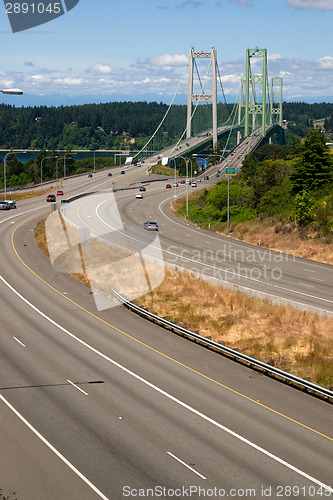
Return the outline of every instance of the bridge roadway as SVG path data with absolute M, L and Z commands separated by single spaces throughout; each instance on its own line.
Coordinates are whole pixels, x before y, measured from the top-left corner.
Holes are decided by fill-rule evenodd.
M 166 487 L 170 490 L 164 498 L 175 498 L 173 491 L 184 487 L 183 499 L 190 486 L 211 491 L 215 488 L 237 498 L 248 496 L 264 499 L 264 491 L 273 498 L 290 498 L 290 488 L 302 498 L 320 498 L 333 495 L 333 489 L 319 490 L 332 485 L 333 437 L 332 431 L 333 406 L 254 372 L 172 334 L 138 317 L 120 306 L 98 312 L 89 289 L 51 266 L 48 259 L 35 248 L 33 231 L 37 220 L 50 210 L 43 197 L 19 203 L 17 211 L 0 212 L 0 225 L 2 258 L 0 264 L 1 323 L 0 376 L 0 439 L 2 451 L 0 461 L 0 486 L 6 494 L 16 490 L 18 499 L 28 500 L 65 498 L 69 500 L 103 498 L 113 499 L 134 498 L 138 488 Z M 117 168 L 111 179 L 103 172 L 92 177 L 65 182 L 65 197 L 110 186 L 112 181 L 116 184 L 119 208 L 126 222 L 135 216 L 160 219 L 160 238 L 165 246 L 178 237 L 189 238 L 187 248 L 204 234 L 181 222 L 167 219 L 171 214 L 163 207 L 171 193 L 165 189 L 165 179 L 147 175 L 146 168 L 130 167 L 123 176 Z M 91 226 L 95 212 L 85 212 L 87 197 L 76 202 L 80 217 Z M 138 184 L 150 182 L 143 200 L 134 199 Z M 217 236 L 209 236 L 210 245 Z

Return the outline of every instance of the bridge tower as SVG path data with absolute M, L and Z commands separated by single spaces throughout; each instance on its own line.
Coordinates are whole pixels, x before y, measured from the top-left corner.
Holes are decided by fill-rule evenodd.
M 246 58 L 246 67 L 245 90 L 245 136 L 249 135 L 249 119 L 251 113 L 255 123 L 257 115 L 261 115 L 261 119 L 262 135 L 265 136 L 267 112 L 267 49 L 257 49 L 247 49 Z M 258 74 L 252 74 L 251 69 L 251 58 L 258 58 L 262 59 L 262 73 Z M 260 102 L 256 102 L 256 85 L 260 87 Z M 252 90 L 252 102 L 250 102 L 250 93 Z
M 271 100 L 271 107 L 270 105 L 271 113 L 271 123 L 273 123 L 273 115 L 279 116 L 278 117 L 277 123 L 282 127 L 283 123 L 282 112 L 282 93 L 283 79 L 280 77 L 271 78 L 270 96 Z M 276 96 L 279 100 L 277 104 L 277 106 L 274 106 L 273 100 Z
M 211 52 L 195 52 L 193 47 L 191 48 L 189 58 L 189 69 L 188 92 L 187 117 L 187 129 L 186 136 L 187 138 L 191 137 L 191 128 L 192 106 L 192 102 L 212 102 L 213 139 L 213 145 L 217 143 L 217 72 L 216 49 L 212 48 Z M 193 77 L 194 59 L 197 58 L 211 58 L 212 76 L 212 94 L 193 94 Z

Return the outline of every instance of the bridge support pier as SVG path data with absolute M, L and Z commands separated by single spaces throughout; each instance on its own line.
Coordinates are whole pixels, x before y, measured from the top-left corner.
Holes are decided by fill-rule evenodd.
M 192 109 L 192 102 L 212 102 L 213 140 L 213 145 L 217 143 L 217 72 L 216 49 L 212 48 L 211 52 L 195 52 L 193 48 L 191 48 L 189 58 L 189 69 L 188 92 L 187 117 L 187 121 L 186 138 L 190 138 L 192 133 L 191 129 Z M 196 58 L 211 58 L 212 72 L 212 94 L 193 94 L 193 75 L 194 59 Z
M 261 124 L 263 137 L 265 136 L 266 126 L 267 104 L 267 49 L 257 49 L 247 49 L 246 58 L 246 71 L 245 104 L 245 130 L 244 132 L 245 136 L 249 135 L 249 117 L 252 113 L 254 122 L 257 116 L 261 114 Z M 261 58 L 263 63 L 262 74 L 258 74 L 252 75 L 250 66 L 251 58 Z M 257 103 L 255 97 L 255 85 L 261 85 L 261 102 Z M 250 103 L 250 86 L 252 90 L 252 103 Z

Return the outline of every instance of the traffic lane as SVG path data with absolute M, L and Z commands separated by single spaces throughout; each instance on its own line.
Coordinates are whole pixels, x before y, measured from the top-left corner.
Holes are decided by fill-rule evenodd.
M 157 219 L 161 230 L 159 234 L 166 261 L 172 264 L 191 270 L 198 276 L 203 275 L 218 281 L 225 282 L 282 297 L 316 308 L 333 312 L 333 302 L 331 298 L 331 289 L 333 282 L 333 271 L 330 265 L 318 264 L 314 269 L 314 262 L 298 259 L 294 256 L 231 241 L 222 237 L 212 236 L 207 232 L 195 229 L 186 222 L 178 223 L 173 228 Z M 132 201 L 123 200 L 120 208 L 128 225 L 132 224 L 143 218 L 142 210 L 148 210 L 145 205 L 138 214 Z M 150 213 L 154 211 L 155 196 L 150 196 L 148 201 Z M 181 232 L 177 231 L 178 227 L 182 228 Z
M 26 342 L 30 368 L 26 370 L 22 357 L 17 365 L 21 371 L 29 374 L 29 382 L 35 388 L 37 387 L 39 364 L 45 364 L 48 368 L 48 373 L 42 366 L 43 381 L 42 388 L 33 399 L 34 407 L 37 411 L 37 415 L 32 415 L 31 402 L 31 394 L 10 393 L 11 402 L 24 414 L 29 413 L 30 422 L 38 428 L 51 442 L 56 443 L 58 449 L 88 477 L 93 477 L 94 481 L 105 491 L 110 491 L 107 484 L 101 483 L 99 473 L 106 474 L 106 470 L 101 471 L 100 463 L 106 464 L 113 473 L 117 470 L 116 478 L 111 475 L 112 493 L 114 489 L 114 484 L 126 482 L 127 474 L 122 475 L 123 465 L 119 464 L 115 450 L 119 444 L 119 452 L 127 464 L 127 453 L 123 454 L 128 445 L 128 452 L 131 456 L 136 455 L 134 461 L 136 465 L 138 457 L 133 449 L 133 441 L 140 451 L 144 449 L 145 463 L 143 470 L 149 470 L 151 475 L 158 461 L 155 448 L 150 456 L 148 443 L 163 443 L 162 450 L 172 449 L 180 457 L 193 457 L 202 456 L 210 460 L 208 464 L 203 460 L 202 465 L 203 471 L 208 470 L 214 485 L 219 484 L 217 479 L 221 477 L 221 459 L 224 466 L 223 470 L 234 467 L 237 458 L 237 465 L 238 477 L 242 480 L 236 484 L 248 485 L 253 477 L 251 451 L 247 452 L 247 458 L 244 462 L 244 472 L 239 464 L 239 455 L 244 456 L 244 450 L 237 451 L 238 442 L 227 445 L 225 436 L 219 437 L 214 430 L 209 440 L 209 429 L 203 428 L 202 440 L 199 439 L 200 433 L 200 422 L 196 419 L 191 423 L 192 415 L 179 416 L 181 427 L 177 433 L 173 427 L 174 421 L 179 419 L 174 415 L 176 408 L 170 410 L 168 402 L 162 393 L 162 399 L 154 403 L 145 399 L 146 386 L 142 387 L 140 381 L 140 387 L 136 387 L 136 380 L 131 391 L 131 379 L 124 384 L 123 379 L 133 375 L 125 373 L 120 374 L 118 379 L 117 366 L 115 371 L 109 365 L 104 367 L 104 359 L 98 363 L 98 374 L 94 369 L 95 364 L 85 349 L 75 349 L 75 357 L 71 360 L 70 347 L 71 341 L 62 346 L 49 344 L 44 334 L 43 340 L 34 338 L 35 345 L 27 338 Z M 268 467 L 265 477 L 265 469 L 260 456 L 255 459 L 258 467 L 256 472 L 260 478 L 257 488 L 262 483 L 266 486 L 291 483 L 282 483 L 288 476 L 282 467 L 281 476 L 276 469 L 276 464 L 268 464 L 265 457 L 264 462 Z M 99 454 L 103 443 L 107 447 L 112 446 L 115 461 L 108 460 L 107 456 L 96 458 L 99 467 L 98 474 L 91 475 L 96 467 L 94 446 L 97 441 Z M 54 376 L 54 367 L 61 374 L 65 373 L 64 379 L 70 375 L 71 379 L 76 381 L 76 388 L 60 383 L 61 395 L 54 386 L 59 379 Z M 120 436 L 118 427 L 114 435 L 114 427 L 117 421 L 117 413 L 126 424 L 130 423 L 130 428 L 126 428 L 125 436 Z M 319 466 L 321 475 L 325 478 L 326 474 L 325 460 L 323 461 L 324 451 L 321 444 L 319 456 L 315 458 L 315 464 L 320 456 Z M 81 391 L 88 390 L 97 406 L 97 413 L 89 407 L 88 398 L 83 397 L 90 395 L 75 392 L 77 387 Z M 79 381 L 92 380 L 103 380 L 106 385 L 95 385 L 89 386 Z M 316 472 L 312 462 L 313 451 L 301 449 L 301 458 L 305 450 L 312 468 L 312 473 Z M 221 413 L 225 421 L 226 408 L 224 404 L 218 412 L 220 425 Z M 79 462 L 79 457 L 87 455 L 89 449 L 89 464 Z M 159 469 L 153 481 L 166 477 Z M 204 415 L 209 414 L 209 406 L 203 400 Z M 149 386 L 146 393 L 149 400 L 152 395 L 151 389 L 156 390 Z M 305 485 L 294 477 L 291 484 Z M 235 482 L 224 482 L 224 486 L 235 487 Z M 147 409 L 153 407 L 154 416 L 149 416 Z M 290 461 L 294 459 L 293 454 L 289 452 L 286 458 Z M 179 442 L 190 443 L 190 447 L 184 446 L 179 447 Z M 274 468 L 274 476 L 277 483 L 272 482 L 271 472 Z M 139 394 L 140 401 L 133 402 L 134 396 Z M 127 399 L 130 403 L 130 407 L 124 408 L 124 403 Z M 217 426 L 217 433 L 227 431 Z M 80 446 L 80 441 L 84 435 L 84 447 Z M 219 441 L 223 445 L 221 458 L 221 446 L 215 446 Z M 166 414 L 165 421 L 160 421 L 160 416 Z M 207 450 L 207 443 L 213 443 L 215 451 L 208 445 Z M 99 392 L 103 402 L 97 398 L 96 392 Z M 180 475 L 180 484 L 184 484 L 184 478 Z M 165 483 L 163 478 L 163 483 L 173 487 L 175 483 Z M 229 454 L 233 458 L 232 463 L 228 462 Z M 147 463 L 147 457 L 151 457 L 152 463 Z M 177 475 L 173 471 L 170 477 L 175 478 Z M 105 400 L 107 396 L 111 397 L 108 404 Z M 88 369 L 93 370 L 89 378 Z M 132 436 L 133 426 L 137 429 Z M 176 443 L 171 441 L 176 435 Z M 281 452 L 285 450 L 285 446 L 281 446 Z M 140 469 L 138 481 L 143 471 Z M 189 410 L 187 401 L 185 411 Z M 277 432 L 277 427 L 273 425 L 274 431 Z M 261 424 L 261 433 L 265 433 Z M 59 429 L 63 430 L 59 438 Z M 138 462 L 142 465 L 142 456 Z M 72 418 L 72 425 L 67 422 Z M 146 477 L 141 484 L 145 485 Z M 121 409 L 116 405 L 121 403 Z M 70 434 L 65 433 L 70 428 Z M 118 393 L 120 386 L 123 390 Z M 162 436 L 158 434 L 162 429 Z M 55 429 L 56 435 L 51 432 Z M 163 463 L 162 470 L 166 469 Z M 214 463 L 217 468 L 214 472 Z M 132 414 L 133 420 L 128 415 Z M 243 424 L 240 429 L 245 429 Z M 174 397 L 171 406 L 175 402 Z M 92 442 L 88 439 L 92 436 Z M 295 440 L 299 447 L 299 441 Z M 159 400 L 160 394 L 157 390 Z M 158 408 L 158 415 L 155 414 Z M 112 424 L 110 429 L 110 419 Z
M 51 282 L 56 281 L 60 286 L 60 290 L 67 290 L 68 297 L 72 297 L 78 294 L 78 297 L 83 299 L 79 303 L 87 303 L 89 299 L 91 300 L 91 296 L 86 288 L 81 286 L 73 280 L 68 279 L 65 275 L 61 275 L 57 276 L 57 272 L 53 270 L 53 276 L 50 280 Z M 62 307 L 65 311 L 69 309 L 70 316 L 72 319 L 74 325 L 75 323 L 75 317 L 73 313 L 75 309 L 74 305 L 68 301 L 63 301 Z M 49 261 L 45 258 L 40 260 L 39 262 L 43 262 L 46 273 L 50 271 Z M 33 289 L 35 297 L 33 297 L 37 299 L 38 295 L 36 286 L 28 284 L 26 291 Z M 142 326 L 139 333 L 141 334 L 145 332 L 145 328 L 146 322 L 142 319 Z M 50 312 L 53 310 L 54 304 L 54 298 L 52 298 L 48 307 Z M 167 341 L 169 341 L 174 337 L 168 332 L 165 333 L 163 330 L 163 335 L 166 335 Z M 45 301 L 45 290 L 43 289 L 40 294 L 40 299 L 42 302 Z M 18 280 L 18 284 L 22 285 L 22 271 L 20 271 Z M 126 324 L 130 326 L 130 322 L 131 314 L 126 316 L 128 319 Z M 107 311 L 106 311 L 100 314 L 102 317 L 106 317 Z M 23 283 L 29 283 L 28 278 L 23 279 Z M 184 343 L 185 348 L 184 352 L 188 350 L 187 343 Z M 139 319 L 135 317 L 135 325 L 139 324 L 138 323 Z M 114 309 L 108 312 L 112 313 L 112 318 L 114 318 Z M 35 253 L 30 253 L 30 257 L 35 258 Z M 242 387 L 244 383 L 244 378 L 240 383 L 240 387 Z M 172 354 L 172 345 L 169 345 L 170 350 L 169 353 Z M 29 253 L 28 250 L 29 246 L 25 247 L 28 256 Z M 195 364 L 201 363 L 199 359 L 195 361 Z M 137 333 L 138 328 L 135 327 L 133 330 Z M 121 325 L 123 321 L 122 316 L 119 324 Z M 82 331 L 85 331 L 84 324 L 82 327 Z M 93 311 L 93 302 L 91 301 L 91 306 Z M 208 368 L 210 365 L 210 360 L 207 363 Z M 259 395 L 255 391 L 254 397 Z M 106 338 L 108 338 L 108 334 L 106 331 Z M 232 366 L 239 367 L 231 363 Z M 30 231 L 30 236 L 32 239 L 32 235 Z M 75 291 L 70 289 L 73 287 Z M 57 277 L 59 281 L 57 282 L 56 276 Z M 233 379 L 234 375 L 230 378 Z M 195 349 L 198 346 L 194 346 Z M 21 244 L 21 249 L 23 246 Z M 175 351 L 178 352 L 178 349 Z M 248 373 L 247 371 L 244 373 Z
M 8 407 L 1 399 L 0 404 L 0 439 L 2 451 L 0 458 L 1 490 L 5 496 L 15 492 L 18 498 L 33 500 L 45 498 L 65 498 L 69 500 L 75 500 L 79 498 L 83 500 L 91 500 L 100 497 L 87 485 L 28 428 Z
M 264 436 L 266 436 L 262 444 L 265 444 L 268 435 L 270 437 L 272 426 L 277 429 L 278 425 L 276 423 L 268 427 L 267 432 L 263 432 L 262 426 L 257 430 L 255 424 L 253 428 L 250 432 L 251 425 L 247 419 L 244 421 L 240 420 L 236 426 L 237 419 L 235 418 L 234 411 L 231 411 L 229 416 L 230 422 L 234 429 L 242 430 L 246 426 L 249 433 L 253 432 L 253 435 L 247 433 L 247 437 L 255 438 L 257 442 Z M 140 369 L 140 375 L 144 375 L 148 378 L 150 374 L 152 368 L 150 356 L 146 360 L 142 352 L 140 352 L 135 358 L 134 363 L 134 367 L 136 364 L 138 359 L 140 360 L 144 360 L 143 365 Z M 208 405 L 207 401 L 204 405 L 204 408 L 208 408 L 212 407 L 211 410 L 212 412 L 216 411 L 216 419 L 221 413 L 221 409 L 218 408 L 214 410 L 214 401 L 219 399 L 218 395 L 214 395 L 212 399 L 212 403 Z M 81 332 L 81 336 L 85 337 L 87 333 L 87 321 L 84 322 L 84 325 L 78 325 L 76 319 L 76 331 Z M 168 378 L 167 374 L 171 371 L 167 369 L 165 374 L 160 375 L 159 379 L 159 383 L 163 388 L 163 384 L 165 384 L 165 379 L 169 378 L 168 379 L 168 384 L 171 383 L 170 376 Z M 176 377 L 176 381 L 173 383 L 175 391 L 178 391 L 180 387 L 180 382 L 178 381 L 185 377 L 182 373 L 181 375 Z M 128 348 L 125 345 L 125 351 L 123 355 L 122 362 L 128 362 L 129 358 Z M 193 386 L 193 381 L 188 381 L 189 386 L 179 393 L 190 394 L 192 391 L 188 388 Z M 249 415 L 249 408 L 242 408 L 238 415 Z M 98 341 L 95 339 L 98 338 L 96 331 L 96 327 L 92 327 L 93 336 L 94 340 L 94 346 Z M 114 352 L 117 339 L 113 338 L 112 341 L 112 352 Z M 282 437 L 278 436 L 277 442 L 273 445 L 275 446 L 279 445 L 282 441 Z M 190 402 L 194 405 L 198 402 L 197 396 L 193 395 L 194 400 Z M 253 420 L 252 425 L 257 423 L 259 418 L 257 414 Z M 206 387 L 203 391 L 204 394 L 209 393 L 209 389 Z M 160 365 L 162 361 L 158 360 L 156 363 L 156 367 Z M 223 414 L 226 415 L 226 408 L 224 405 L 223 410 Z M 43 356 L 38 356 L 42 359 L 45 359 L 46 354 L 43 354 Z M 131 348 L 130 353 L 132 353 L 134 349 L 132 345 Z M 54 352 L 54 347 L 48 351 Z M 200 357 L 195 364 L 200 363 Z M 109 338 L 111 334 L 107 335 L 109 332 L 106 332 L 106 334 Z M 325 468 L 321 464 L 321 470 Z M 117 346 L 117 351 L 119 354 L 118 344 Z M 156 370 L 154 368 L 154 375 L 156 374 Z M 198 387 L 197 381 L 194 385 Z M 107 347 L 105 345 L 104 348 L 106 351 Z M 100 327 L 97 332 L 100 333 Z M 311 443 L 310 449 L 313 447 Z M 320 463 L 317 459 L 316 463 Z M 109 344 L 108 349 L 111 349 Z M 231 404 L 235 407 L 234 403 Z M 213 355 L 215 353 L 209 353 Z M 290 393 L 290 394 L 292 398 L 292 393 Z M 198 400 L 201 400 L 200 396 Z M 105 352 L 109 352 L 108 350 Z M 234 367 L 237 365 L 233 365 Z M 22 316 L 22 309 L 21 314 Z M 187 344 L 186 349 L 187 351 Z M 225 395 L 224 400 L 225 402 Z M 136 318 L 135 321 L 136 324 Z

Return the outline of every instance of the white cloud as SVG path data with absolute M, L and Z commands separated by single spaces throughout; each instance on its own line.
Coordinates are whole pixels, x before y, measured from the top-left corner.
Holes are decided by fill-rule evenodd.
M 87 70 L 87 72 L 94 74 L 109 74 L 112 72 L 112 68 L 108 65 L 100 64 L 102 63 L 98 63 L 96 64 Z
M 284 57 L 280 54 L 269 54 L 268 52 L 267 60 L 268 58 L 268 62 L 273 61 L 278 61 L 278 60 L 283 58 Z
M 65 78 L 59 78 L 55 79 L 55 83 L 58 84 L 60 84 L 72 86 L 77 86 L 82 84 L 83 83 L 83 79 L 81 78 L 77 78 L 67 77 Z
M 31 80 L 33 84 L 40 83 L 49 83 L 51 80 L 50 76 L 46 74 L 36 74 L 34 75 L 29 75 L 26 77 L 28 81 Z
M 333 69 L 333 57 L 329 56 L 325 56 L 318 60 L 318 62 L 319 66 L 324 69 Z
M 253 5 L 252 2 L 251 2 L 247 0 L 229 0 L 230 3 L 238 4 L 244 6 L 251 6 Z
M 5 78 L 0 80 L 0 84 L 2 88 L 12 88 L 14 84 L 14 80 L 10 79 L 5 79 Z
M 333 10 L 333 4 L 332 0 L 286 0 L 286 6 L 299 8 L 303 9 L 324 10 Z
M 138 60 L 139 64 L 156 66 L 170 68 L 176 66 L 183 66 L 187 63 L 188 57 L 185 55 L 181 55 L 177 54 L 173 55 L 169 54 L 165 54 L 160 56 L 156 57 L 147 58 L 139 61 Z

